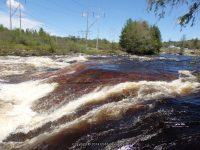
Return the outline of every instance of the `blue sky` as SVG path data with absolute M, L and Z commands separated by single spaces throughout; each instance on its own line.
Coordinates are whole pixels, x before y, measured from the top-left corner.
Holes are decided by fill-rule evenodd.
M 99 34 L 100 38 L 104 38 L 108 39 L 112 41 L 118 41 L 121 30 L 125 23 L 128 18 L 132 18 L 134 20 L 146 20 L 151 24 L 155 24 L 159 27 L 164 41 L 173 40 L 179 40 L 185 34 L 187 39 L 196 38 L 196 37 L 200 38 L 199 30 L 200 26 L 199 21 L 192 27 L 188 26 L 181 31 L 181 27 L 176 24 L 176 20 L 179 15 L 186 11 L 187 6 L 176 8 L 172 10 L 168 9 L 165 18 L 160 20 L 151 12 L 147 12 L 147 7 L 146 0 L 80 0 L 25 0 L 21 0 L 21 5 L 23 8 L 23 15 L 22 24 L 23 28 L 32 28 L 39 29 L 37 28 L 42 27 L 46 30 L 52 34 L 56 35 L 63 36 L 73 35 L 82 37 L 84 33 L 80 31 L 86 31 L 86 17 L 81 16 L 82 12 L 89 10 L 92 12 L 100 12 L 102 16 L 90 29 L 90 33 L 89 37 L 94 39 L 97 35 L 97 30 L 99 27 Z M 0 0 L 0 24 L 4 24 L 5 26 L 9 27 L 9 9 L 6 4 L 6 0 Z M 19 27 L 19 16 L 17 11 L 13 19 L 13 27 Z M 18 1 L 16 0 L 11 0 L 13 4 L 13 10 L 17 7 Z M 89 24 L 95 21 L 95 17 L 91 15 L 89 18 Z M 105 12 L 105 19 L 103 16 Z

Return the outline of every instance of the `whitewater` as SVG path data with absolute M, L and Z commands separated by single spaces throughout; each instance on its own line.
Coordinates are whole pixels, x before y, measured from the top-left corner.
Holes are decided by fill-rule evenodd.
M 149 117 L 153 114 L 153 117 L 158 117 L 156 122 L 160 124 L 164 123 L 163 128 L 169 125 L 175 125 L 180 122 L 184 125 L 189 120 L 184 120 L 180 121 L 178 114 L 174 113 L 176 105 L 182 106 L 182 103 L 192 102 L 197 108 L 199 105 L 198 97 L 199 99 L 200 84 L 197 77 L 198 65 L 191 66 L 192 57 L 158 56 L 151 57 L 125 56 L 94 56 L 79 55 L 75 56 L 56 56 L 34 57 L 2 56 L 0 60 L 0 149 L 22 149 L 26 150 L 33 149 L 84 149 L 89 147 L 81 143 L 95 143 L 95 139 L 99 139 L 96 142 L 108 143 L 100 146 L 97 145 L 89 148 L 96 149 L 119 149 L 124 147 L 134 148 L 134 146 L 143 141 L 149 141 L 155 137 L 159 137 L 162 131 L 154 130 L 150 132 L 150 129 L 142 127 L 145 123 L 154 128 L 154 122 L 148 121 Z M 142 128 L 141 131 L 147 131 L 144 133 L 133 133 L 129 136 L 130 126 L 137 128 Z M 158 122 L 163 119 L 162 115 L 167 115 L 167 119 L 161 123 Z M 153 148 L 163 143 L 153 142 Z M 120 136 L 115 134 L 124 132 L 128 133 Z M 108 136 L 106 141 L 101 138 L 105 136 Z M 184 108 L 180 112 L 188 111 Z M 139 140 L 133 139 L 140 136 Z M 200 120 L 196 119 L 193 121 L 197 122 Z M 144 123 L 144 118 L 148 118 Z M 193 135 L 198 140 L 198 136 Z M 178 139 L 174 139 L 175 144 Z M 163 142 L 168 144 L 168 140 Z M 112 134 L 111 130 L 116 131 Z M 167 139 L 169 135 L 165 135 Z M 144 148 L 139 145 L 139 148 Z

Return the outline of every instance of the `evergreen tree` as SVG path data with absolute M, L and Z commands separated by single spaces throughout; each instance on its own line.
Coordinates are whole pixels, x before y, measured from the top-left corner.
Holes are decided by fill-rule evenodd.
M 161 38 L 161 34 L 160 31 L 158 27 L 154 25 L 153 27 L 152 25 L 152 33 L 153 39 L 152 37 L 153 41 L 152 41 L 154 45 L 154 48 L 158 54 L 160 50 L 160 49 L 162 46 Z
M 180 49 L 181 48 L 180 54 L 182 55 L 184 52 L 185 45 L 186 37 L 184 34 L 181 39 Z
M 158 27 L 154 26 L 151 27 L 146 21 L 133 21 L 130 19 L 128 19 L 123 29 L 122 30 L 119 43 L 122 48 L 129 53 L 136 54 L 153 54 L 158 53 L 160 48 L 161 48 L 161 35 L 159 30 Z
M 198 38 L 195 38 L 192 43 L 193 50 L 194 49 L 198 49 L 199 48 L 198 45 Z

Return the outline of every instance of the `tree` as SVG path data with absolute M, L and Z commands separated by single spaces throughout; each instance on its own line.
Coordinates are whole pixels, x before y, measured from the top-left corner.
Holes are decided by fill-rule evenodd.
M 7 30 L 4 26 L 0 24 L 0 32 L 7 31 Z
M 195 38 L 192 43 L 193 50 L 194 48 L 195 50 L 198 49 L 198 38 Z
M 152 40 L 154 41 L 152 41 L 154 45 L 153 46 L 157 53 L 159 52 L 161 47 L 162 47 L 161 36 L 161 35 L 160 31 L 158 27 L 154 25 L 151 29 L 152 29 L 152 38 L 153 36 Z
M 159 15 L 159 18 L 163 18 L 165 14 L 166 8 L 168 6 L 172 6 L 172 8 L 176 6 L 176 7 L 179 6 L 185 5 L 189 6 L 188 9 L 188 11 L 182 15 L 178 17 L 178 23 L 182 26 L 184 26 L 188 24 L 189 23 L 191 23 L 191 26 L 193 26 L 195 22 L 196 16 L 198 12 L 200 5 L 200 0 L 147 0 L 148 6 L 148 10 L 153 10 L 158 17 Z
M 181 47 L 180 52 L 181 56 L 184 52 L 184 48 L 185 46 L 186 36 L 184 35 L 182 36 L 180 42 L 181 40 L 180 49 Z
M 151 26 L 145 21 L 133 21 L 130 19 L 128 19 L 123 29 L 122 30 L 119 43 L 122 48 L 129 53 L 136 54 L 154 54 L 159 52 L 161 45 L 161 37 L 159 29 L 155 26 Z

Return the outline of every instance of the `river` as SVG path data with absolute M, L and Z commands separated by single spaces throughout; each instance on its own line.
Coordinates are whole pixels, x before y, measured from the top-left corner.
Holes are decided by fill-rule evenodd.
M 155 56 L 105 56 L 100 55 L 88 56 L 84 55 L 62 56 L 26 57 L 14 56 L 0 56 L 0 150 L 60 150 L 71 149 L 75 150 L 82 149 L 130 150 L 151 149 L 159 150 L 164 149 L 198 149 L 200 146 L 200 83 L 198 82 L 197 75 L 200 71 L 200 57 L 169 55 L 164 55 Z

